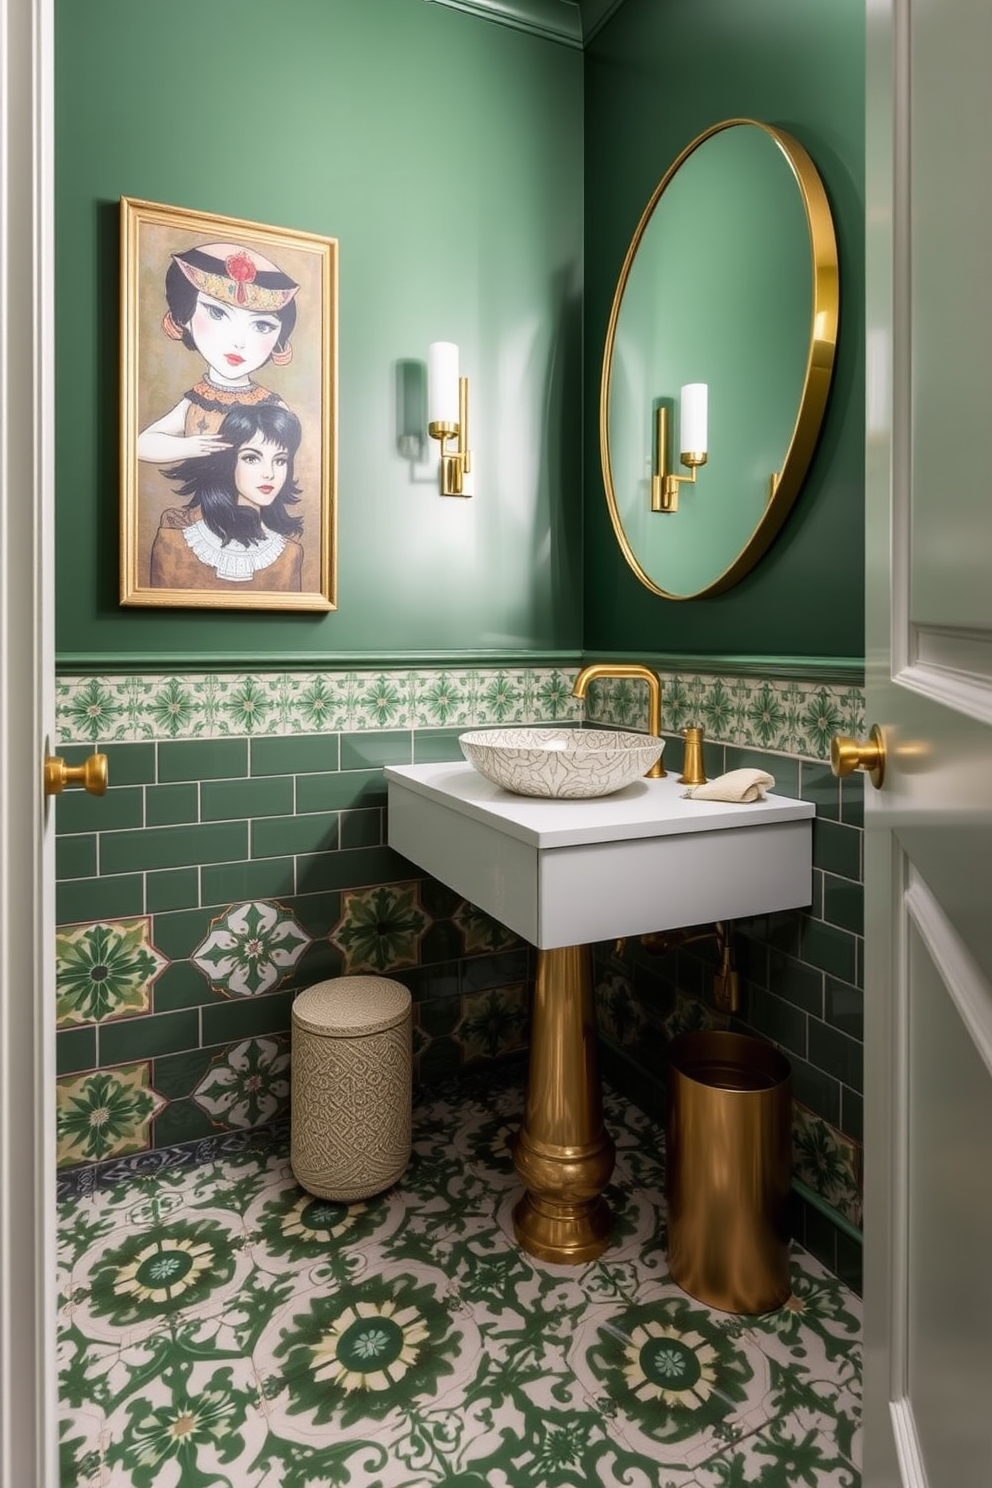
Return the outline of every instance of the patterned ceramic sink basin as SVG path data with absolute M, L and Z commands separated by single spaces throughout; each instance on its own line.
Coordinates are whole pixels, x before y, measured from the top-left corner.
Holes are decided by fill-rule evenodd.
M 574 799 L 607 796 L 638 779 L 660 758 L 664 748 L 663 739 L 638 733 L 588 729 L 533 727 L 477 730 L 461 734 L 459 741 L 466 759 L 485 777 L 513 793 L 539 797 Z

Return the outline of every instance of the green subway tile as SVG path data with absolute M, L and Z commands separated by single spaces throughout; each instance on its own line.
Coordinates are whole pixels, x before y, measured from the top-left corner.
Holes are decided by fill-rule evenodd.
M 79 880 L 72 880 L 56 885 L 56 919 L 60 925 L 142 914 L 144 910 L 144 880 L 140 873 Z
M 171 961 L 188 960 L 208 934 L 213 918 L 220 917 L 227 905 L 216 907 L 156 914 L 153 924 L 153 944 Z
M 359 770 L 391 764 L 412 764 L 413 736 L 410 730 L 400 731 L 364 732 L 341 735 L 341 767 L 342 771 L 355 769 Z
M 225 822 L 216 824 L 151 828 L 138 832 L 114 832 L 101 834 L 101 868 L 106 873 L 163 868 L 242 860 L 247 856 L 248 839 L 247 822 Z
M 800 956 L 802 960 L 843 981 L 852 982 L 856 981 L 857 965 L 857 942 L 855 936 L 820 921 L 806 920 L 802 928 Z
M 337 733 L 315 736 L 252 739 L 250 753 L 250 772 L 252 776 L 277 775 L 291 775 L 335 771 L 339 769 L 339 739 Z
M 320 775 L 299 776 L 296 781 L 296 810 L 298 814 L 321 811 L 385 806 L 387 797 L 386 779 L 380 770 L 359 770 Z
M 248 739 L 223 739 L 168 742 L 158 744 L 158 782 L 222 779 L 246 776 L 248 767 Z
M 777 996 L 806 1012 L 822 1017 L 824 1005 L 824 977 L 822 971 L 773 950 L 769 956 L 769 988 Z
M 805 1204 L 804 1247 L 832 1273 L 836 1274 L 836 1242 L 839 1231 L 829 1218 L 813 1205 Z
M 153 1146 L 159 1148 L 190 1141 L 217 1134 L 218 1127 L 196 1103 L 189 1099 L 171 1101 L 152 1122 Z
M 340 813 L 340 845 L 342 849 L 378 846 L 383 844 L 383 815 L 381 809 L 374 808 L 365 810 L 354 810 Z
M 859 1093 L 863 1091 L 863 1049 L 860 1043 L 817 1019 L 810 1019 L 808 1056 L 811 1063 Z
M 526 946 L 499 954 L 473 957 L 461 962 L 462 993 L 469 994 L 497 987 L 524 982 L 528 974 L 528 954 Z
M 458 741 L 463 729 L 429 729 L 415 731 L 413 738 L 413 763 L 461 761 L 465 758 Z
M 93 751 L 94 747 L 107 756 L 108 779 L 110 788 L 151 783 L 156 779 L 156 760 L 155 745 L 151 743 L 131 743 L 117 744 L 100 742 L 95 746 L 87 744 L 65 746 L 60 752 L 69 764 L 81 764 Z
M 253 858 L 337 850 L 339 819 L 336 812 L 274 817 L 252 821 L 251 826 L 251 852 Z
M 840 783 L 828 766 L 803 760 L 800 766 L 800 793 L 802 799 L 814 803 L 817 809 L 817 815 L 835 821 L 840 819 Z
M 101 1024 L 99 1030 L 99 1055 L 101 1067 L 130 1061 L 155 1057 L 197 1047 L 199 1043 L 199 1019 L 195 1009 L 173 1012 L 161 1013 L 148 1017 L 118 1020 Z
M 825 1021 L 852 1038 L 861 1041 L 864 1035 L 864 993 L 859 987 L 827 976 L 825 991 Z
M 764 751 L 727 745 L 725 751 L 725 769 L 729 771 L 741 768 L 761 769 L 772 775 L 775 780 L 774 793 L 791 798 L 799 798 L 799 760 L 788 756 L 774 755 Z
M 317 939 L 303 952 L 293 972 L 292 983 L 294 987 L 301 988 L 307 987 L 323 981 L 334 979 L 344 974 L 344 958 L 341 950 L 330 942 L 325 936 Z
M 752 995 L 747 1021 L 758 1034 L 782 1046 L 789 1053 L 805 1058 L 807 1015 L 788 1003 L 768 993 L 759 993 Z
M 97 870 L 97 839 L 94 834 L 75 836 L 59 836 L 56 841 L 56 878 L 60 880 L 95 877 Z
M 281 991 L 255 998 L 228 1000 L 204 1007 L 202 1013 L 204 1042 L 208 1044 L 223 1043 L 266 1034 L 288 1033 L 291 1025 L 291 1009 L 294 996 L 293 991 Z
M 295 862 L 293 858 L 274 858 L 255 861 L 231 862 L 201 869 L 201 892 L 204 902 L 214 904 L 230 904 L 243 900 L 259 898 L 279 898 L 293 893 L 295 886 Z
M 835 1273 L 840 1281 L 860 1298 L 863 1291 L 863 1246 L 839 1229 L 836 1236 L 836 1252 Z
M 56 1035 L 56 1071 L 58 1076 L 96 1068 L 96 1031 L 94 1027 L 59 1030 Z
M 125 743 L 100 746 L 108 759 L 108 773 L 110 786 L 152 784 L 156 778 L 156 746 L 152 743 Z
M 143 825 L 144 793 L 141 787 L 111 787 L 104 796 L 95 796 L 83 791 L 69 791 L 58 798 L 55 816 L 57 831 L 60 835 L 96 831 L 108 831 L 139 827 Z
M 418 876 L 417 870 L 388 847 L 344 851 L 297 857 L 297 893 L 314 893 L 329 889 L 351 889 L 404 881 Z
M 171 963 L 156 980 L 153 991 L 154 1011 L 158 1014 L 196 1007 L 216 1001 L 219 994 L 213 991 L 207 979 L 194 963 L 184 960 Z
M 858 829 L 818 818 L 813 822 L 813 866 L 854 881 L 861 881 L 861 854 L 862 834 Z
M 430 1084 L 462 1071 L 462 1048 L 452 1037 L 441 1037 L 431 1041 L 419 1057 L 419 1078 L 422 1083 Z
M 832 1125 L 838 1126 L 840 1119 L 841 1087 L 836 1079 L 799 1057 L 791 1056 L 793 1093 L 794 1099 L 802 1104 L 815 1114 Z
M 861 935 L 864 927 L 864 891 L 862 885 L 845 878 L 836 877 L 830 874 L 823 874 L 823 920 Z
M 861 828 L 864 823 L 864 804 L 865 778 L 862 772 L 858 771 L 841 781 L 841 820 L 846 824 Z
M 815 868 L 811 874 L 811 893 L 810 904 L 808 914 L 815 919 L 824 919 L 824 880 L 825 876 L 821 870 Z
M 197 822 L 199 817 L 199 789 L 195 782 L 148 787 L 145 794 L 145 824 L 150 827 Z
M 418 1025 L 424 1033 L 433 1038 L 453 1033 L 462 1015 L 463 1007 L 461 998 L 445 998 L 436 1000 L 431 999 L 420 1003 L 418 1007 Z
M 214 1056 L 219 1050 L 194 1049 L 175 1055 L 156 1057 L 153 1072 L 153 1081 L 155 1089 L 172 1103 L 190 1095 L 206 1074 Z
M 460 996 L 460 981 L 457 961 L 452 960 L 429 966 L 404 968 L 402 972 L 403 983 L 410 992 L 414 1002 L 435 1001 L 444 998 L 456 998 Z
M 150 872 L 146 875 L 146 907 L 148 912 L 154 914 L 179 909 L 196 908 L 200 903 L 199 870 L 192 867 L 188 868 L 169 869 Z
M 840 1130 L 846 1135 L 859 1142 L 863 1142 L 864 1132 L 863 1107 L 863 1096 L 846 1086 L 842 1086 L 842 1104 Z
M 202 821 L 210 821 L 292 814 L 294 807 L 294 782 L 291 776 L 278 777 L 210 782 L 202 784 L 200 788 Z
M 314 892 L 282 897 L 281 902 L 285 908 L 294 914 L 307 933 L 315 939 L 327 935 L 340 920 L 340 895 L 335 892 Z

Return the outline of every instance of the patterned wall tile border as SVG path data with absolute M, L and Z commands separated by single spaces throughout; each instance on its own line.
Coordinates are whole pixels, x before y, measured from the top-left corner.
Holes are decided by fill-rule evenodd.
M 571 694 L 576 668 L 521 668 L 392 670 L 113 676 L 61 676 L 57 683 L 57 731 L 60 744 L 276 736 L 421 728 L 579 722 L 584 714 Z M 672 733 L 701 724 L 709 740 L 826 761 L 833 733 L 861 736 L 864 729 L 864 689 L 857 685 L 682 672 L 663 673 L 663 729 Z M 646 729 L 646 697 L 640 684 L 610 679 L 594 685 L 585 714 L 587 721 Z

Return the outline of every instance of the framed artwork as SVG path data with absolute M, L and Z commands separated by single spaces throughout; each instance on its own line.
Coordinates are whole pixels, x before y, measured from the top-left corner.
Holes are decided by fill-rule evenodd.
M 336 608 L 336 401 L 337 239 L 121 197 L 121 604 L 128 605 L 324 611 Z

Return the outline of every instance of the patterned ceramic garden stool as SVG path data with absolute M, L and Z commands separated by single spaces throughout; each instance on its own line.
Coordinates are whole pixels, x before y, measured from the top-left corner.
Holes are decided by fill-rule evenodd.
M 292 1010 L 291 1165 L 298 1184 L 315 1196 L 346 1203 L 376 1194 L 392 1185 L 405 1170 L 411 1153 L 412 1053 L 411 995 L 398 981 L 375 976 L 346 976 L 317 983 L 296 997 Z

